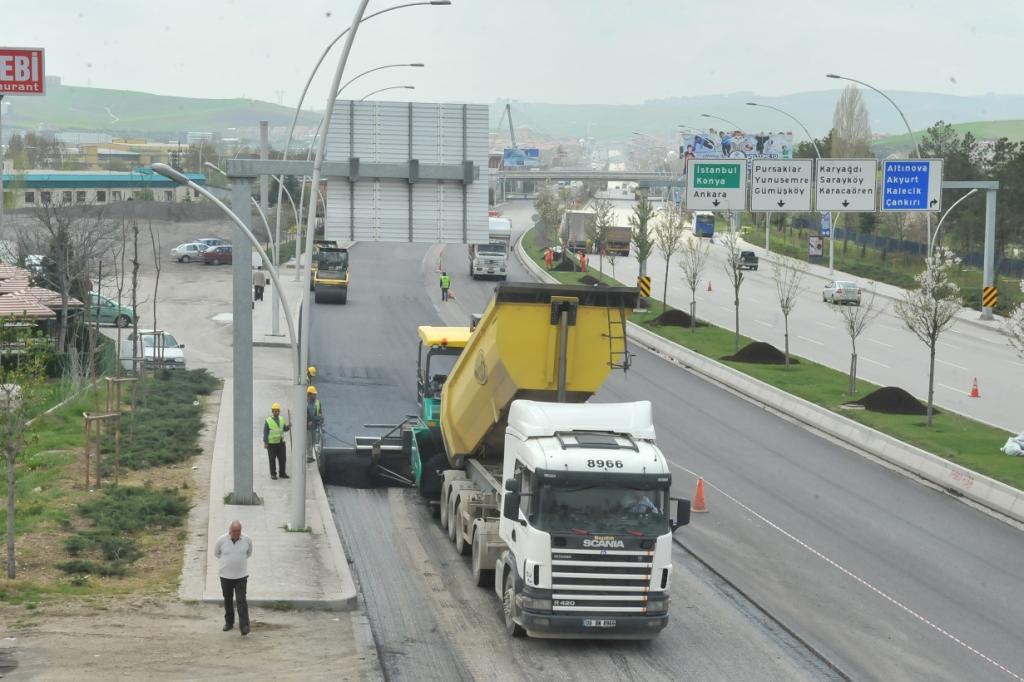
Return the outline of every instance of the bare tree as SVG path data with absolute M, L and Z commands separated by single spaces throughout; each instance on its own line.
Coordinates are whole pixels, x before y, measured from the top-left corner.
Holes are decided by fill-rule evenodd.
M 153 312 L 153 322 L 154 364 L 155 367 L 162 366 L 164 357 L 164 345 L 163 334 L 159 332 L 157 313 L 158 292 L 161 272 L 161 265 L 160 254 L 162 250 L 159 234 L 154 232 L 151 219 L 149 222 L 149 230 L 153 252 L 153 256 L 155 271 L 154 287 L 152 304 Z
M 723 235 L 722 242 L 727 251 L 724 269 L 734 290 L 735 330 L 735 352 L 739 351 L 740 336 L 739 315 L 739 296 L 740 288 L 744 280 L 744 274 L 742 268 L 742 260 L 738 237 L 735 232 L 730 231 Z
M 929 349 L 929 367 L 927 425 L 931 427 L 933 420 L 934 377 L 936 348 L 940 335 L 954 324 L 955 316 L 962 306 L 962 299 L 959 287 L 949 276 L 948 268 L 961 262 L 949 249 L 939 248 L 936 254 L 925 259 L 926 269 L 915 277 L 919 288 L 905 292 L 903 299 L 895 302 L 895 312 L 907 326 Z
M 665 272 L 663 288 L 663 300 L 662 313 L 666 312 L 670 262 L 673 256 L 679 253 L 683 242 L 684 224 L 681 213 L 677 211 L 672 207 L 662 212 L 655 227 L 655 242 L 665 261 Z
M 1024 358 L 1024 301 L 1015 307 L 1010 313 L 1003 324 L 1006 333 L 1010 344 L 1014 349 L 1018 355 Z M 1020 285 L 1021 291 L 1024 292 L 1024 280 L 1021 280 Z
M 556 187 L 549 182 L 544 185 L 538 193 L 534 203 L 541 221 L 546 231 L 546 235 L 548 243 L 558 243 L 558 233 L 566 208 L 561 196 Z
M 45 366 L 48 349 L 46 341 L 39 336 L 33 321 L 26 318 L 6 317 L 0 319 L 0 408 L 0 445 L 5 459 L 6 473 L 6 573 L 8 579 L 16 578 L 15 529 L 16 464 L 26 444 L 25 435 L 30 423 L 30 418 L 42 402 L 45 383 Z
M 788 318 L 798 302 L 802 282 L 808 270 L 808 266 L 806 262 L 779 255 L 769 256 L 772 267 L 772 274 L 781 311 L 784 318 L 784 344 L 785 366 L 788 371 L 790 365 Z
M 842 91 L 834 111 L 831 147 L 832 156 L 839 158 L 872 158 L 870 147 L 872 135 L 868 114 L 860 89 L 855 85 L 851 84 Z
M 866 302 L 863 297 L 861 303 L 856 306 L 843 305 L 831 307 L 841 318 L 843 327 L 851 341 L 851 357 L 848 386 L 848 393 L 854 396 L 857 392 L 857 354 L 856 341 L 872 321 L 876 319 L 886 308 L 885 304 L 879 305 L 877 302 L 875 286 L 872 282 L 868 289 L 868 294 Z
M 612 272 L 612 279 L 615 280 L 616 278 L 615 270 L 617 257 L 616 253 L 609 253 L 607 256 Z
M 599 270 L 603 275 L 603 260 L 609 229 L 613 226 L 614 216 L 614 208 L 610 201 L 602 199 L 593 201 L 594 215 L 594 221 L 588 225 L 588 237 L 599 255 Z
M 691 332 L 695 331 L 696 325 L 696 291 L 703 276 L 703 272 L 708 260 L 712 244 L 696 237 L 691 237 L 683 243 L 680 253 L 682 257 L 679 262 L 683 275 L 683 280 L 691 291 L 690 314 L 690 320 Z
M 655 212 L 651 203 L 645 194 L 641 193 L 640 199 L 633 209 L 633 215 L 628 218 L 631 229 L 631 236 L 632 246 L 639 265 L 638 270 L 639 276 L 647 275 L 647 261 L 654 246 L 654 237 L 651 229 L 650 222 L 654 218 Z

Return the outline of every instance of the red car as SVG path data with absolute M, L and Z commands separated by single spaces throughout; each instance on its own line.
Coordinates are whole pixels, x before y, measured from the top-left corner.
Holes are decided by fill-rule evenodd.
M 232 245 L 218 245 L 210 248 L 200 254 L 201 262 L 207 265 L 232 264 Z

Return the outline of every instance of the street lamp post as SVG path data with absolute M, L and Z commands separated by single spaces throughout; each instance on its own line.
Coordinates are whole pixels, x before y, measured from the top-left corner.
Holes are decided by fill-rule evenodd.
M 234 385 L 233 456 L 233 503 L 238 504 L 254 504 L 252 441 L 252 361 L 251 316 L 249 262 L 243 268 L 237 261 L 233 267 L 233 379 Z M 156 163 L 151 166 L 154 171 L 180 185 L 186 186 L 201 194 L 220 208 L 236 225 L 236 235 L 243 238 L 234 240 L 235 245 L 246 239 L 258 252 L 269 273 L 275 287 L 281 290 L 277 269 L 245 222 L 214 195 L 166 164 Z M 293 354 L 293 378 L 296 384 L 301 386 L 302 376 L 298 342 L 292 314 L 286 299 L 282 298 Z M 248 182 L 235 182 L 236 195 L 250 191 Z M 303 451 L 300 465 L 292 469 L 302 470 L 305 466 L 305 455 Z
M 766 108 L 775 111 L 784 115 L 792 120 L 800 127 L 811 142 L 818 160 L 822 158 L 816 139 L 810 133 L 806 126 L 798 119 L 790 113 L 775 106 L 752 102 L 746 102 L 747 106 Z M 834 239 L 830 226 L 829 243 L 829 274 L 834 275 Z M 766 225 L 766 246 L 768 242 L 768 232 L 770 225 L 770 212 L 768 218 L 768 225 Z
M 729 219 L 731 231 L 735 234 L 739 226 L 738 224 L 741 218 L 741 213 L 737 213 L 730 210 L 729 213 Z M 701 117 L 717 120 L 724 122 L 731 126 L 734 131 L 741 131 L 744 129 L 727 119 L 706 113 L 702 113 Z
M 900 116 L 907 130 L 914 145 L 918 158 L 922 158 L 921 152 L 914 133 L 906 117 L 903 112 L 893 99 L 881 90 L 865 82 L 853 78 L 831 73 L 825 75 L 827 78 L 844 80 L 856 83 L 873 91 L 880 95 L 890 103 L 896 110 Z
M 394 86 L 391 86 L 378 89 L 371 92 L 359 99 L 358 101 L 363 101 L 376 94 L 387 91 L 391 90 L 400 89 L 415 89 L 415 86 L 411 85 L 398 85 Z
M 956 206 L 978 191 L 978 188 L 972 189 L 948 207 L 941 217 L 933 233 L 929 231 L 927 253 L 930 261 L 933 252 L 934 244 L 937 239 L 938 234 L 945 219 Z
M 265 214 L 260 205 L 254 197 L 250 197 L 251 204 L 256 208 L 261 218 L 267 234 L 272 253 L 276 251 L 276 245 L 274 235 L 271 230 Z M 208 162 L 203 165 L 218 172 L 227 177 L 226 173 L 214 164 Z M 152 166 L 156 171 L 156 163 Z M 157 170 L 158 174 L 161 171 Z
M 733 127 L 733 130 L 740 131 L 744 129 L 733 122 L 718 116 L 712 115 L 706 113 L 702 113 L 701 116 L 707 118 L 718 120 L 724 122 Z

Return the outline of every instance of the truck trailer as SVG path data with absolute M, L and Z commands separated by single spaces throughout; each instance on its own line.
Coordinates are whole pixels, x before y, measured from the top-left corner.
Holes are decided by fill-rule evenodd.
M 480 244 L 470 244 L 468 247 L 470 274 L 473 279 L 484 277 L 495 277 L 505 281 L 507 277 L 507 272 L 512 230 L 511 222 L 508 218 L 494 217 L 489 217 L 489 225 L 488 242 Z
M 605 404 L 588 402 L 613 369 L 629 369 L 625 322 L 638 297 L 636 288 L 500 283 L 491 302 L 473 329 L 421 327 L 418 369 L 419 414 L 376 440 L 362 439 L 363 453 L 324 450 L 325 479 L 335 484 L 379 475 L 383 481 L 407 478 L 435 506 L 443 528 L 459 553 L 470 555 L 474 583 L 496 592 L 507 632 L 513 636 L 568 638 L 644 639 L 655 637 L 668 623 L 673 531 L 689 522 L 690 500 L 669 498 L 672 476 L 666 459 L 657 446 L 649 401 Z M 455 360 L 447 376 L 431 365 L 439 356 Z M 395 471 L 406 457 L 408 467 L 402 475 Z

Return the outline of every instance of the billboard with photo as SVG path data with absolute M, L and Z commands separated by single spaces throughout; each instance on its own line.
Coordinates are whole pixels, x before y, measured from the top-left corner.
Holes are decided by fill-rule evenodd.
M 539 154 L 539 149 L 526 147 L 518 148 L 505 148 L 503 156 L 503 166 L 506 168 L 538 168 L 540 159 Z
M 793 159 L 793 134 L 789 132 L 771 132 L 745 133 L 741 131 L 724 131 L 711 129 L 703 132 L 684 134 L 679 151 L 680 158 L 684 160 L 692 158 L 702 159 L 723 158 L 748 158 Z

